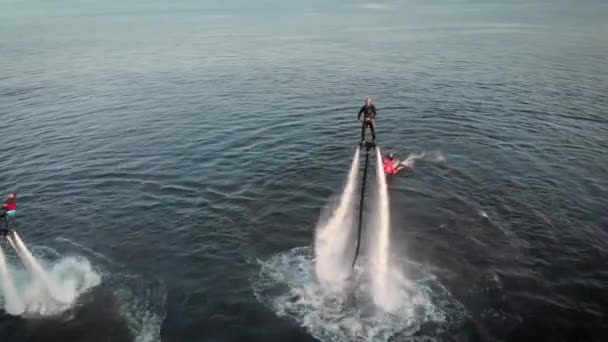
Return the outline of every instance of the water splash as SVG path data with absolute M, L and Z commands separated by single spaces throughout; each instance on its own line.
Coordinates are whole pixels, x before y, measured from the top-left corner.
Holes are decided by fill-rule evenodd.
M 414 271 L 412 277 L 415 290 L 407 301 L 399 301 L 392 312 L 377 310 L 371 297 L 368 277 L 373 276 L 365 271 L 365 259 L 355 269 L 350 282 L 349 294 L 338 297 L 329 295 L 324 287 L 315 280 L 314 252 L 308 247 L 300 247 L 276 255 L 265 261 L 260 261 L 261 271 L 251 279 L 254 294 L 259 301 L 271 309 L 280 317 L 292 318 L 317 340 L 325 342 L 350 341 L 354 342 L 371 341 L 382 342 L 396 340 L 433 341 L 446 339 L 437 337 L 452 333 L 451 326 L 464 318 L 464 309 L 435 277 L 411 264 Z
M 333 212 L 330 217 L 326 222 L 320 221 L 316 228 L 315 243 L 315 249 L 316 261 L 315 268 L 318 280 L 330 290 L 337 291 L 341 291 L 351 271 L 345 255 L 349 244 L 353 226 L 353 208 L 355 204 L 355 198 L 356 188 L 359 170 L 360 150 L 361 149 L 357 148 L 350 169 L 344 190 L 339 200 L 338 206 Z
M 103 315 L 119 314 L 126 323 L 136 342 L 145 342 L 160 341 L 161 324 L 165 317 L 166 289 L 161 279 L 131 273 L 106 256 L 68 239 L 56 237 L 55 244 L 62 252 L 47 246 L 36 246 L 29 249 L 30 253 L 42 270 L 46 271 L 48 280 L 67 297 L 75 299 L 69 303 L 62 303 L 53 298 L 40 279 L 31 273 L 30 268 L 20 264 L 12 267 L 13 258 L 6 260 L 8 273 L 16 287 L 15 296 L 22 305 L 9 312 L 9 296 L 4 288 L 0 287 L 4 294 L 0 293 L 0 307 L 12 314 L 27 318 L 44 318 L 52 316 L 59 316 L 63 318 L 78 319 L 70 314 L 79 312 L 77 308 L 82 305 L 106 305 L 105 298 L 97 299 L 97 296 L 105 294 L 109 289 L 111 295 L 118 304 L 117 311 L 101 310 Z M 5 280 L 2 271 L 2 260 L 0 260 L 0 282 Z M 91 291 L 103 280 L 103 286 L 96 292 Z M 84 298 L 80 296 L 90 291 L 93 296 Z M 9 242 L 14 248 L 18 246 L 12 239 Z
M 48 295 L 54 299 L 61 302 L 67 303 L 71 302 L 69 298 L 63 298 L 58 290 L 49 277 L 48 273 L 44 270 L 40 264 L 25 245 L 17 233 L 15 232 L 7 238 L 21 259 L 23 263 L 33 276 L 34 275 L 43 286 L 42 291 L 46 290 Z
M 58 237 L 53 244 L 63 252 L 59 254 L 52 248 L 36 249 L 36 251 L 44 251 L 44 254 L 58 259 L 63 254 L 81 255 L 95 265 L 96 272 L 102 276 L 103 280 L 102 292 L 104 288 L 111 291 L 111 295 L 118 304 L 118 314 L 125 322 L 133 335 L 135 342 L 151 342 L 161 341 L 160 334 L 162 323 L 166 315 L 166 306 L 167 292 L 164 282 L 155 276 L 132 273 L 121 263 L 103 254 L 75 241 L 66 238 Z
M 48 316 L 59 314 L 72 307 L 78 297 L 89 289 L 100 284 L 101 278 L 86 259 L 71 257 L 62 259 L 47 270 L 43 266 L 33 255 L 20 238 L 16 232 L 7 239 L 25 266 L 28 272 L 15 271 L 15 282 L 19 291 L 9 288 L 3 289 L 6 309 L 8 313 L 30 317 Z M 8 279 L 12 279 L 7 267 L 5 268 Z M 21 305 L 15 306 L 13 299 L 16 298 Z M 0 259 L 0 263 L 5 262 Z

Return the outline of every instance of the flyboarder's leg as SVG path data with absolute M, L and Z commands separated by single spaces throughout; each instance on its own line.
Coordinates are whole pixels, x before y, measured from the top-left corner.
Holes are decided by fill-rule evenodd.
M 369 126 L 371 130 L 372 136 L 372 142 L 375 142 L 376 137 L 375 134 L 374 123 L 370 120 L 369 122 Z
M 362 121 L 361 132 L 361 144 L 363 144 L 365 140 L 366 120 L 365 122 L 365 118 L 363 122 Z

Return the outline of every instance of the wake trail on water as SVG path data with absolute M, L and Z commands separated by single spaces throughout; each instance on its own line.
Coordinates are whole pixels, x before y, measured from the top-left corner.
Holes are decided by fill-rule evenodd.
M 328 288 L 331 291 L 341 291 L 343 288 L 351 272 L 351 267 L 346 261 L 346 255 L 351 244 L 351 238 L 353 230 L 354 216 L 354 208 L 356 201 L 356 189 L 359 172 L 360 150 L 357 147 L 350 169 L 344 189 L 338 201 L 338 206 L 330 216 L 328 220 L 321 219 L 317 225 L 315 237 L 315 268 L 318 281 Z

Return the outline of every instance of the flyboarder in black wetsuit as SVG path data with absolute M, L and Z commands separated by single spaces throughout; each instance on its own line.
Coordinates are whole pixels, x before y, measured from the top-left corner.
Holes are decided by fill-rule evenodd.
M 361 121 L 361 116 L 363 113 L 363 120 L 361 130 L 361 143 L 363 144 L 365 141 L 365 130 L 369 125 L 372 135 L 372 142 L 376 143 L 375 142 L 375 138 L 374 122 L 377 112 L 376 108 L 372 102 L 371 98 L 368 97 L 364 106 L 362 106 L 358 114 L 358 120 Z

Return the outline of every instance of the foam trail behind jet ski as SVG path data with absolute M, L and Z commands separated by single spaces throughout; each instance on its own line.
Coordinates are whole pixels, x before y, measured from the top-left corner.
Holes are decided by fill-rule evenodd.
M 317 225 L 315 240 L 315 251 L 316 261 L 315 268 L 318 280 L 324 285 L 329 287 L 334 290 L 339 291 L 350 274 L 351 269 L 349 264 L 345 258 L 352 230 L 353 218 L 357 180 L 359 171 L 360 149 L 357 148 L 351 165 L 346 184 L 338 205 L 331 215 L 328 221 Z
M 17 315 L 21 314 L 24 310 L 24 305 L 18 295 L 16 290 L 14 286 L 14 281 L 9 271 L 7 262 L 5 256 L 4 252 L 0 245 L 0 284 L 2 291 L 4 299 L 6 312 L 13 315 Z

